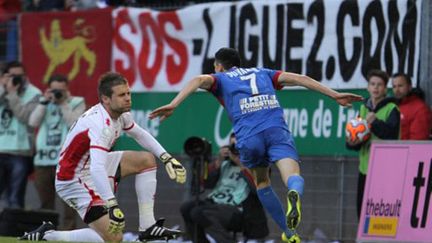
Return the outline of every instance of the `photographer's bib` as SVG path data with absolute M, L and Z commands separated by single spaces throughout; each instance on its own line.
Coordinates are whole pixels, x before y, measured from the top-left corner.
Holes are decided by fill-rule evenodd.
M 34 160 L 34 164 L 37 166 L 44 166 L 57 165 L 58 161 L 59 152 L 62 144 L 67 134 L 69 128 L 66 123 L 63 119 L 63 115 L 60 106 L 52 103 L 50 103 L 46 106 L 46 110 L 41 124 L 39 130 L 36 141 L 36 154 Z M 72 97 L 67 105 L 73 110 L 80 104 L 85 100 L 81 97 Z
M 234 165 L 229 161 L 224 161 L 221 166 L 220 178 L 217 183 L 211 194 L 208 195 L 208 198 L 211 198 L 215 203 L 220 204 L 226 204 L 236 206 L 240 205 L 244 201 L 248 195 L 250 191 L 250 189 L 246 180 L 242 175 L 241 168 L 238 166 Z

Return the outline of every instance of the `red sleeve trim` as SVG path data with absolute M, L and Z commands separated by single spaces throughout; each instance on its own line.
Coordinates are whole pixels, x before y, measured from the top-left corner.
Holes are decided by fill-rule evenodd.
M 110 150 L 104 147 L 95 145 L 91 145 L 90 148 L 91 149 L 99 149 L 104 151 L 109 152 Z
M 132 129 L 134 127 L 135 123 L 132 123 L 132 125 L 126 128 L 123 128 L 124 132 L 125 131 Z
M 224 100 L 220 97 L 217 97 L 217 99 L 221 105 L 225 108 Z
M 213 78 L 213 82 L 212 86 L 208 89 L 208 91 L 213 92 L 215 92 L 217 87 L 217 78 L 216 76 L 212 74 L 213 75 L 209 75 Z
M 277 71 L 272 78 L 273 83 L 273 87 L 278 90 L 280 90 L 284 87 L 278 83 L 278 79 L 279 77 L 282 73 L 282 71 Z

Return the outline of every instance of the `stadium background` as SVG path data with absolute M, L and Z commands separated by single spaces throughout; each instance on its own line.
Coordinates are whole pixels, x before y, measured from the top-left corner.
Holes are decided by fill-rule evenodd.
M 349 0 L 345 5 L 331 1 L 241 1 L 218 3 L 207 1 L 150 1 L 137 5 L 138 9 L 129 9 L 129 15 L 124 15 L 124 11 L 117 9 L 112 12 L 88 11 L 77 13 L 27 13 L 1 25 L 0 61 L 7 61 L 17 59 L 24 61 L 32 81 L 43 88 L 43 76 L 49 61 L 40 47 L 31 48 L 40 44 L 38 29 L 45 28 L 46 33 L 50 33 L 50 25 L 54 19 L 59 19 L 65 40 L 76 34 L 77 19 L 83 18 L 88 26 L 100 26 L 97 21 L 113 16 L 113 30 L 105 23 L 106 30 L 93 32 L 83 24 L 81 30 L 90 30 L 85 37 L 94 38 L 112 37 L 107 46 L 96 40 L 87 44 L 88 48 L 99 55 L 94 74 L 89 78 L 86 74 L 88 63 L 84 60 L 79 61 L 81 68 L 72 83 L 74 94 L 86 96 L 90 104 L 96 102 L 94 85 L 96 74 L 113 69 L 128 75 L 132 74 L 125 58 L 130 50 L 137 48 L 136 62 L 152 59 L 144 67 L 157 64 L 158 47 L 168 45 L 154 36 L 137 44 L 120 31 L 116 32 L 116 24 L 124 24 L 143 13 L 151 12 L 150 16 L 157 16 L 161 12 L 171 11 L 191 13 L 196 12 L 197 20 L 203 23 L 207 30 L 202 40 L 187 37 L 188 49 L 199 54 L 192 57 L 182 79 L 175 76 L 168 77 L 169 67 L 162 65 L 162 71 L 157 73 L 151 68 L 135 72 L 152 77 L 154 82 L 146 77 L 133 79 L 134 98 L 133 113 L 138 123 L 146 128 L 172 152 L 178 155 L 190 170 L 191 163 L 182 151 L 183 142 L 190 136 L 204 137 L 212 141 L 214 154 L 218 146 L 225 143 L 230 130 L 229 121 L 214 98 L 204 93 L 196 93 L 182 105 L 172 118 L 162 124 L 146 119 L 149 111 L 170 100 L 189 76 L 211 71 L 211 54 L 221 46 L 237 47 L 247 60 L 246 65 L 257 64 L 307 74 L 334 88 L 348 90 L 366 96 L 364 73 L 369 68 L 384 68 L 390 73 L 410 70 L 415 83 L 425 91 L 428 103 L 432 104 L 431 56 L 432 4 L 428 1 L 397 1 L 397 9 L 401 12 L 398 18 L 390 10 L 390 1 L 363 1 L 359 4 Z M 358 104 L 352 109 L 341 109 L 331 100 L 315 93 L 299 89 L 279 91 L 279 96 L 302 159 L 302 172 L 306 181 L 306 188 L 303 207 L 304 217 L 299 231 L 306 240 L 313 238 L 315 229 L 321 229 L 330 239 L 353 243 L 357 229 L 357 218 L 355 212 L 355 195 L 357 182 L 358 164 L 355 153 L 345 150 L 343 139 L 343 123 L 358 110 Z M 345 38 L 359 37 L 362 50 L 369 46 L 370 56 L 363 50 L 360 62 L 353 63 L 351 75 L 344 73 L 350 66 L 339 66 L 340 56 L 323 55 L 336 52 L 338 46 L 332 42 L 338 36 L 329 39 L 321 38 L 321 42 L 316 42 L 321 23 L 324 27 L 323 34 L 333 31 L 328 29 L 328 13 L 334 4 L 336 10 L 350 12 L 351 21 L 343 20 L 353 26 L 361 26 L 368 19 L 369 26 L 345 31 Z M 182 225 L 178 207 L 189 195 L 190 185 L 183 187 L 170 182 L 161 166 L 158 172 L 158 188 L 156 198 L 156 216 L 166 217 L 168 225 Z M 131 189 L 134 183 L 132 179 L 126 179 L 121 183 L 119 197 L 127 218 L 127 230 L 135 231 L 138 221 L 135 196 Z M 128 138 L 122 136 L 117 145 L 118 149 L 138 149 Z M 218 12 L 211 9 L 225 9 L 231 10 L 231 25 L 217 16 Z M 278 194 L 282 196 L 285 189 L 274 169 L 273 183 Z M 268 239 L 279 239 L 279 231 L 274 223 L 268 219 L 271 233 Z M 265 19 L 262 13 L 254 17 L 254 10 L 265 12 L 263 6 L 269 6 L 269 22 L 259 21 Z M 70 72 L 72 65 L 70 61 L 57 67 L 56 72 Z M 27 194 L 27 202 L 37 201 L 37 197 L 31 184 Z M 390 41 L 394 59 L 388 59 L 387 55 L 385 41 Z M 173 74 L 182 68 L 176 64 L 183 60 L 180 55 L 174 58 Z M 275 28 L 281 28 L 285 36 L 281 41 L 275 37 Z M 347 58 L 356 51 L 351 43 L 345 47 Z M 376 25 L 382 15 L 384 20 L 384 35 Z M 270 54 L 265 60 L 263 48 L 267 45 Z M 267 38 L 276 45 L 263 42 L 264 33 L 268 33 Z M 194 26 L 193 20 L 182 22 L 190 27 Z M 276 55 L 279 47 L 283 47 L 282 57 Z M 38 205 L 27 203 L 27 208 L 37 208 Z M 253 29 L 252 25 L 258 25 L 261 30 Z M 396 45 L 396 39 L 406 45 Z M 145 44 L 151 44 L 149 48 L 143 51 Z M 151 20 L 147 28 L 153 28 Z M 265 22 L 269 32 L 264 31 Z M 378 10 L 368 12 L 371 7 Z M 293 47 L 289 53 L 287 46 Z M 412 62 L 407 61 L 412 54 Z M 141 18 L 142 23 L 149 19 Z M 100 36 L 93 33 L 105 33 Z M 230 33 L 218 37 L 222 33 Z

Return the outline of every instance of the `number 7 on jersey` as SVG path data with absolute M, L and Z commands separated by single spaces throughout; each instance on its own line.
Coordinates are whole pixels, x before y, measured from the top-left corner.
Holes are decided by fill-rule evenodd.
M 259 94 L 258 88 L 256 84 L 256 74 L 254 73 L 250 73 L 252 74 L 249 74 L 245 76 L 241 76 L 240 79 L 243 80 L 249 80 L 250 82 L 251 90 L 252 95 L 256 95 Z

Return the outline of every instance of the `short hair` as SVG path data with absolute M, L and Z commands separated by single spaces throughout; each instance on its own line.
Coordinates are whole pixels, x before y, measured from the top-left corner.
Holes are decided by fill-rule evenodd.
M 232 48 L 228 48 L 224 47 L 225 48 L 220 48 L 215 54 L 215 61 L 221 64 L 225 70 L 227 70 L 235 66 L 240 67 L 241 66 L 241 62 L 239 54 L 237 50 Z
M 370 78 L 374 76 L 376 76 L 380 78 L 384 81 L 386 87 L 389 80 L 389 75 L 384 71 L 377 69 L 371 69 L 367 74 L 367 80 L 369 83 Z
M 59 82 L 66 83 L 67 86 L 69 83 L 69 81 L 65 75 L 61 74 L 55 74 L 51 76 L 48 81 L 48 85 L 49 87 L 52 82 Z
M 112 87 L 119 85 L 126 84 L 128 83 L 126 79 L 121 75 L 117 73 L 113 72 L 107 72 L 101 76 L 98 82 L 98 91 L 99 99 L 101 100 L 102 95 L 109 97 L 111 97 L 113 92 Z
M 18 67 L 22 68 L 24 71 L 25 73 L 25 69 L 24 66 L 21 62 L 17 61 L 11 61 L 7 63 L 6 64 L 4 68 L 3 73 L 9 73 L 10 69 Z
M 399 72 L 397 73 L 396 73 L 392 75 L 392 79 L 396 78 L 397 77 L 403 77 L 407 83 L 411 86 L 412 85 L 412 81 L 410 77 L 404 73 Z

